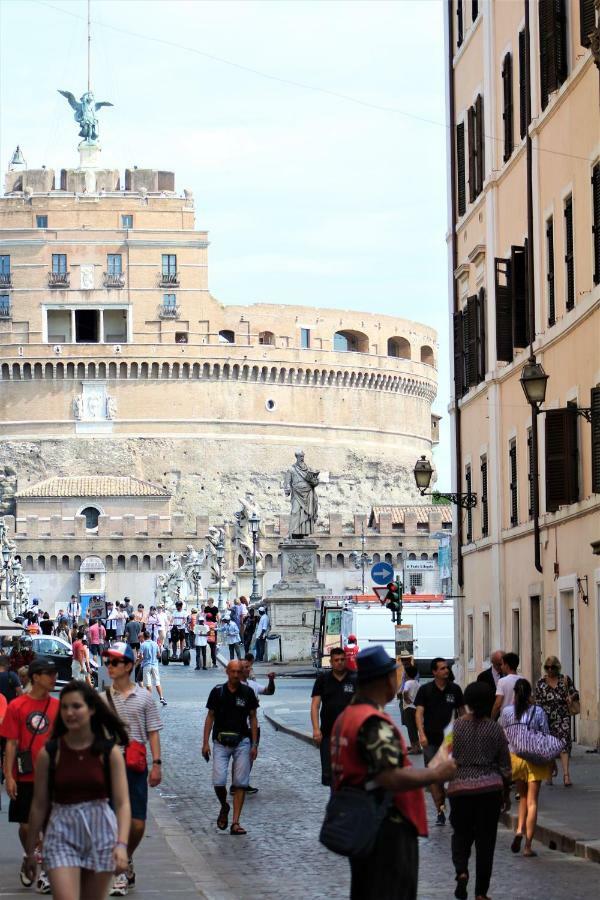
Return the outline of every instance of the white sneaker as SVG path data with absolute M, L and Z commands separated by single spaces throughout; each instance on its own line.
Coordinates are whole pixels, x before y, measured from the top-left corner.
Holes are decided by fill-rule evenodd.
M 127 896 L 129 887 L 127 876 L 127 873 L 122 873 L 114 878 L 112 887 L 109 893 L 109 896 Z
M 36 892 L 40 894 L 51 894 L 51 886 L 47 874 L 41 869 L 36 884 Z

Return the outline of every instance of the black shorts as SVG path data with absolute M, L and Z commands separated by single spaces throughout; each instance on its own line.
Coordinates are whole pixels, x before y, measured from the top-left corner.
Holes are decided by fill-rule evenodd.
M 177 627 L 171 627 L 171 641 L 176 642 L 183 640 L 185 637 L 185 630 Z
M 11 799 L 9 803 L 8 821 L 12 823 L 27 824 L 33 797 L 34 782 L 17 782 L 17 796 L 15 800 Z
M 145 821 L 147 817 L 148 789 L 148 769 L 142 772 L 138 772 L 127 769 L 126 772 L 128 785 L 132 819 Z

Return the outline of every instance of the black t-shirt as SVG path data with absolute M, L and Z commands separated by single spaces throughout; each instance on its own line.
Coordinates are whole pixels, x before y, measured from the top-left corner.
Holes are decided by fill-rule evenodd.
M 246 685 L 240 684 L 234 692 L 230 691 L 226 684 L 216 686 L 211 690 L 205 707 L 214 712 L 213 740 L 221 732 L 234 732 L 248 738 L 251 734 L 248 722 L 248 716 L 251 711 L 258 709 L 258 700 L 253 690 Z
M 49 619 L 41 619 L 39 622 L 39 626 L 42 634 L 47 635 L 52 634 L 53 626 L 54 625 L 53 620 Z
M 213 616 L 213 621 L 215 621 L 216 622 L 219 611 L 217 606 L 206 606 L 204 610 L 204 615 L 209 614 Z
M 0 673 L 0 693 L 4 695 L 9 704 L 17 695 L 17 689 L 21 686 L 20 681 L 15 671 L 3 670 Z
M 321 732 L 327 736 L 331 734 L 334 722 L 354 697 L 356 690 L 356 674 L 347 671 L 342 680 L 337 679 L 331 671 L 319 674 L 315 680 L 311 697 L 321 696 L 321 708 L 320 712 L 321 724 Z
M 420 687 L 414 701 L 415 706 L 422 706 L 424 710 L 424 731 L 429 743 L 436 746 L 442 745 L 443 737 L 443 730 L 449 723 L 458 709 L 464 705 L 463 693 L 460 687 L 449 681 L 443 690 L 438 688 L 434 680 Z

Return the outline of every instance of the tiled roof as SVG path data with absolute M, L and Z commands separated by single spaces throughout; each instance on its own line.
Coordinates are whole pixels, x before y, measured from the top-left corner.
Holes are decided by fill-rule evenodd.
M 159 497 L 170 498 L 169 492 L 164 488 L 145 481 L 128 476 L 97 476 L 52 477 L 23 489 L 16 494 L 16 499 L 36 498 L 97 497 Z
M 438 505 L 392 506 L 378 506 L 372 508 L 370 519 L 378 523 L 381 514 L 387 515 L 391 514 L 392 520 L 392 525 L 400 525 L 404 524 L 406 511 L 416 514 L 417 523 L 427 524 L 429 521 L 429 513 L 440 513 L 442 523 L 447 522 L 452 522 L 452 506 L 445 504 Z

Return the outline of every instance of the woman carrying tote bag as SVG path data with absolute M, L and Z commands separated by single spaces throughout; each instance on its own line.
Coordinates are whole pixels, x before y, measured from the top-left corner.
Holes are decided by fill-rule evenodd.
M 531 743 L 540 743 L 538 735 L 549 735 L 548 719 L 542 708 L 533 704 L 531 683 L 522 678 L 515 682 L 513 704 L 504 708 L 499 720 L 506 733 L 511 754 L 512 776 L 519 799 L 517 830 L 511 845 L 512 853 L 519 853 L 523 837 L 525 837 L 524 857 L 530 858 L 537 855 L 531 848 L 537 820 L 538 800 L 541 783 L 548 778 L 552 767 L 552 762 L 543 763 L 530 761 L 517 753 L 524 752 L 530 736 L 534 738 Z

